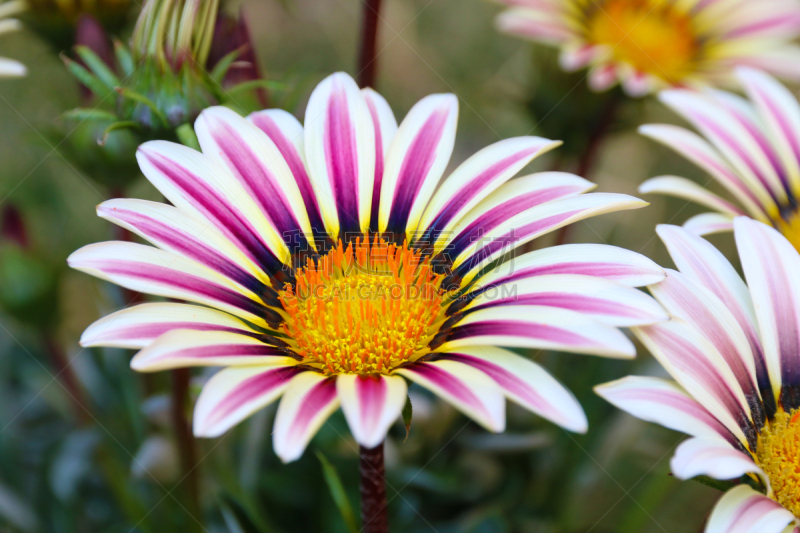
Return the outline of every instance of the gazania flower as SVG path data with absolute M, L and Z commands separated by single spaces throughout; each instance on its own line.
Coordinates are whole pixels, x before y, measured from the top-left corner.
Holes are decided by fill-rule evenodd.
M 800 255 L 783 236 L 769 226 L 745 217 L 737 217 L 732 224 L 747 286 L 720 252 L 704 239 L 676 226 L 659 226 L 658 231 L 680 272 L 668 271 L 665 280 L 649 288 L 671 316 L 670 322 L 633 328 L 635 332 L 675 381 L 651 377 L 630 377 L 598 387 L 597 392 L 613 404 L 635 416 L 690 435 L 677 449 L 670 465 L 675 475 L 683 480 L 703 475 L 717 479 L 746 481 L 726 493 L 716 505 L 705 531 L 711 533 L 796 533 L 800 515 L 800 279 Z
M 0 35 L 15 31 L 21 28 L 21 23 L 16 18 L 10 18 L 24 11 L 26 7 L 25 3 L 20 0 L 14 0 L 6 2 L 0 2 Z M 8 58 L 0 57 L 0 77 L 21 77 L 26 75 L 27 71 L 24 65 L 17 61 Z
M 563 225 L 603 213 L 645 205 L 639 199 L 617 194 L 582 194 L 594 186 L 576 175 L 547 172 L 509 180 L 538 155 L 560 144 L 534 136 L 508 139 L 483 149 L 458 167 L 436 190 L 454 146 L 458 99 L 448 94 L 428 96 L 415 105 L 399 127 L 386 101 L 371 89 L 360 90 L 350 76 L 335 73 L 319 84 L 310 97 L 304 126 L 283 110 L 265 110 L 243 118 L 225 107 L 204 110 L 194 125 L 203 153 L 165 141 L 146 142 L 137 152 L 142 172 L 173 205 L 126 199 L 114 199 L 99 205 L 98 214 L 137 233 L 156 247 L 124 242 L 89 244 L 68 258 L 71 266 L 134 290 L 195 303 L 146 303 L 114 313 L 87 328 L 81 345 L 142 348 L 130 365 L 145 372 L 188 366 L 224 366 L 205 385 L 194 412 L 194 432 L 201 436 L 215 437 L 281 396 L 273 435 L 275 452 L 286 462 L 298 458 L 315 432 L 340 405 L 356 440 L 367 448 L 380 444 L 406 402 L 407 379 L 433 391 L 491 431 L 503 431 L 505 397 L 572 431 L 585 431 L 586 419 L 574 397 L 535 363 L 495 345 L 556 349 L 618 357 L 634 356 L 634 346 L 617 328 L 667 319 L 653 298 L 631 287 L 662 280 L 664 271 L 641 255 L 603 245 L 568 245 L 528 253 L 501 267 L 493 267 L 507 251 Z
M 793 79 L 800 77 L 800 50 L 790 42 L 800 34 L 800 3 L 794 0 L 593 0 L 500 0 L 511 7 L 498 17 L 497 24 L 501 31 L 559 47 L 561 51 L 561 65 L 566 70 L 577 70 L 590 65 L 589 82 L 591 88 L 598 91 L 606 90 L 619 81 L 630 95 L 639 96 L 664 87 L 717 85 L 729 83 L 733 68 L 738 65 L 756 66 Z
M 774 79 L 762 72 L 751 69 L 740 69 L 738 75 L 751 101 L 729 93 L 716 91 L 703 94 L 680 90 L 660 93 L 661 100 L 694 125 L 704 138 L 680 127 L 669 125 L 648 125 L 641 127 L 640 132 L 670 147 L 705 170 L 737 200 L 738 205 L 731 203 L 690 180 L 673 176 L 664 176 L 651 179 L 641 185 L 640 193 L 657 192 L 685 198 L 710 208 L 715 212 L 701 214 L 688 220 L 684 226 L 700 235 L 731 230 L 733 217 L 745 214 L 773 226 L 783 233 L 796 248 L 800 249 L 800 219 L 798 215 L 797 199 L 800 192 L 800 107 L 790 92 Z

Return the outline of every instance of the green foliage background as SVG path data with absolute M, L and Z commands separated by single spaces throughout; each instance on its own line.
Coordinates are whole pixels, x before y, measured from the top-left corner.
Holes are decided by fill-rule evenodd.
M 118 288 L 66 268 L 66 255 L 84 244 L 116 238 L 111 225 L 95 216 L 94 206 L 120 191 L 107 185 L 120 177 L 89 152 L 98 127 L 58 117 L 80 104 L 79 90 L 50 45 L 28 30 L 1 39 L 2 55 L 22 60 L 31 72 L 26 79 L 0 80 L 0 209 L 12 205 L 21 212 L 31 243 L 26 251 L 0 240 L 0 531 L 97 532 L 226 531 L 238 533 L 346 532 L 350 529 L 334 498 L 358 508 L 357 450 L 340 412 L 323 428 L 301 460 L 285 466 L 272 454 L 270 432 L 275 407 L 264 410 L 220 439 L 199 441 L 196 480 L 203 508 L 188 512 L 187 481 L 182 481 L 169 412 L 169 375 L 138 376 L 128 368 L 130 350 L 79 348 L 79 333 L 94 320 L 127 303 Z M 718 492 L 698 484 L 675 481 L 669 474 L 669 457 L 682 436 L 617 412 L 590 392 L 593 385 L 631 373 L 659 374 L 655 361 L 641 349 L 638 360 L 627 362 L 564 354 L 527 351 L 573 390 L 590 416 L 590 433 L 575 436 L 510 405 L 508 432 L 490 436 L 444 403 L 413 388 L 414 419 L 408 440 L 399 422 L 386 446 L 391 520 L 394 532 L 669 533 L 699 532 Z M 566 140 L 566 145 L 534 163 L 531 170 L 574 169 L 607 97 L 589 94 L 583 74 L 565 75 L 555 67 L 555 53 L 495 33 L 492 20 L 499 7 L 481 0 L 387 0 L 380 29 L 378 90 L 386 96 L 399 118 L 422 96 L 435 92 L 455 92 L 460 99 L 460 117 L 453 166 L 481 147 L 506 137 L 531 134 Z M 306 98 L 317 81 L 336 69 L 354 73 L 362 3 L 356 0 L 249 0 L 244 3 L 261 66 L 267 77 L 286 84 L 271 100 L 302 118 Z M 624 102 L 589 177 L 604 191 L 634 194 L 643 179 L 664 173 L 709 179 L 678 157 L 635 134 L 642 122 L 677 122 L 654 98 Z M 654 204 L 643 210 L 613 214 L 579 223 L 571 232 L 573 242 L 604 242 L 630 248 L 672 266 L 654 232 L 656 223 L 681 223 L 697 209 L 678 201 L 647 197 Z M 64 353 L 79 378 L 87 411 L 78 414 L 51 362 L 52 345 Z M 156 191 L 140 176 L 123 190 L 126 196 L 159 200 Z M 131 142 L 119 131 L 109 140 L 123 148 Z M 337 472 L 345 493 L 328 489 Z M 731 257 L 730 237 L 714 239 Z M 197 372 L 194 393 L 208 372 Z

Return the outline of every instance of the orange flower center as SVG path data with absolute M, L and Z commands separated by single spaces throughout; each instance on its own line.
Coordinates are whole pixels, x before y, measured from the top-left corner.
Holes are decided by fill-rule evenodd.
M 777 218 L 775 225 L 776 227 L 799 252 L 800 250 L 800 211 L 794 211 L 783 218 Z
M 757 445 L 756 462 L 769 477 L 774 493 L 773 498 L 784 507 L 796 516 L 800 516 L 800 410 L 796 410 L 792 414 L 781 411 L 761 430 Z
M 690 16 L 676 8 L 674 4 L 657 0 L 608 0 L 599 3 L 590 15 L 587 24 L 587 41 L 591 44 L 609 46 L 613 59 L 627 63 L 639 71 L 650 74 L 674 84 L 678 82 L 691 72 L 692 64 L 698 53 L 698 41 Z
M 295 285 L 287 284 L 279 295 L 286 317 L 280 328 L 286 335 L 290 348 L 303 358 L 302 363 L 318 369 L 327 374 L 352 373 L 364 374 L 389 373 L 400 365 L 416 360 L 430 352 L 428 346 L 444 320 L 447 298 L 440 286 L 443 276 L 432 272 L 429 258 L 423 258 L 421 253 L 408 247 L 390 244 L 376 237 L 371 244 L 366 238 L 343 247 L 341 242 L 331 251 L 316 261 L 309 259 L 305 267 L 297 270 Z

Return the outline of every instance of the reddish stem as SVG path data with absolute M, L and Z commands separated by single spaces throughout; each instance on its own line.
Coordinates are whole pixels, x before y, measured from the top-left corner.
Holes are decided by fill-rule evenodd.
M 88 405 L 85 401 L 81 386 L 65 353 L 55 339 L 48 335 L 45 335 L 43 341 L 51 361 L 55 373 L 54 377 L 60 381 L 69 397 L 74 409 L 76 417 L 82 425 L 88 424 L 91 418 L 89 414 L 89 410 Z
M 362 21 L 362 28 L 358 70 L 358 82 L 361 87 L 375 87 L 375 83 L 377 64 L 376 60 L 377 38 L 377 34 L 380 10 L 382 0 L 363 0 L 364 5 Z
M 613 94 L 607 101 L 598 122 L 589 137 L 586 149 L 580 157 L 576 171 L 576 175 L 588 179 L 593 172 L 596 163 L 598 159 L 599 150 L 603 143 L 614 121 L 621 102 L 621 97 Z M 568 243 L 571 225 L 561 227 L 556 237 L 555 245 L 560 245 Z
M 384 446 L 383 442 L 374 448 L 360 447 L 360 480 L 362 533 L 388 533 L 388 504 L 386 496 L 384 456 Z
M 179 368 L 171 371 L 172 383 L 172 396 L 171 415 L 180 457 L 182 476 L 181 480 L 185 487 L 186 498 L 188 505 L 187 511 L 199 520 L 198 514 L 200 510 L 197 471 L 197 461 L 195 440 L 187 414 L 190 400 L 190 384 L 191 374 L 189 368 Z

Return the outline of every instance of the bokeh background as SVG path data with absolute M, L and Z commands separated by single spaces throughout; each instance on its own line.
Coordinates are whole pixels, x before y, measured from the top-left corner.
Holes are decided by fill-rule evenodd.
M 94 320 L 125 305 L 129 296 L 118 288 L 67 268 L 66 257 L 81 245 L 118 237 L 111 224 L 95 216 L 95 205 L 121 192 L 115 184 L 121 170 L 86 158 L 99 132 L 95 125 L 65 119 L 62 114 L 82 103 L 80 88 L 59 59 L 60 45 L 41 33 L 27 30 L 0 39 L 1 55 L 22 60 L 30 70 L 27 78 L 0 80 L 0 482 L 0 532 L 348 532 L 342 497 L 358 509 L 357 450 L 340 412 L 323 428 L 301 460 L 285 466 L 272 453 L 270 433 L 273 405 L 218 439 L 196 441 L 196 469 L 186 478 L 176 436 L 168 373 L 144 377 L 129 370 L 130 350 L 79 348 L 81 331 Z M 559 353 L 526 351 L 574 391 L 591 419 L 588 435 L 572 435 L 510 404 L 508 432 L 490 436 L 446 404 L 412 386 L 413 422 L 408 439 L 400 423 L 387 443 L 388 491 L 393 532 L 574 533 L 700 532 L 718 492 L 694 482 L 679 482 L 669 475 L 669 457 L 682 436 L 624 415 L 594 395 L 591 386 L 632 373 L 658 374 L 654 360 L 641 347 L 636 361 L 618 361 Z M 644 178 L 669 173 L 710 181 L 692 165 L 635 133 L 639 124 L 679 121 L 654 98 L 629 100 L 614 91 L 597 97 L 587 90 L 583 72 L 565 75 L 556 67 L 555 52 L 496 33 L 492 21 L 500 7 L 483 0 L 385 0 L 379 31 L 377 87 L 400 118 L 420 98 L 433 92 L 454 92 L 461 102 L 458 135 L 451 168 L 482 147 L 506 137 L 533 134 L 566 141 L 564 146 L 533 163 L 530 170 L 577 170 L 593 135 L 605 134 L 586 170 L 600 191 L 634 194 Z M 251 0 L 223 3 L 226 13 L 245 12 L 262 75 L 280 84 L 269 96 L 272 106 L 284 108 L 301 118 L 312 87 L 333 70 L 355 73 L 363 3 L 357 0 Z M 698 209 L 681 201 L 653 197 L 649 208 L 596 217 L 570 228 L 569 241 L 611 243 L 644 253 L 665 266 L 673 266 L 653 230 L 658 223 L 681 223 Z M 123 191 L 126 196 L 161 200 L 157 192 L 133 169 Z M 116 34 L 127 40 L 140 5 L 132 2 L 128 22 Z M 733 250 L 730 236 L 712 238 L 725 252 Z M 613 98 L 620 105 L 614 119 L 602 112 Z M 209 373 L 200 371 L 192 377 L 192 395 Z M 122 131 L 109 140 L 123 148 L 131 141 Z M 191 490 L 198 490 L 201 509 L 190 509 Z M 547 236 L 536 247 L 551 245 L 555 237 Z

